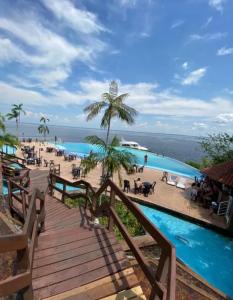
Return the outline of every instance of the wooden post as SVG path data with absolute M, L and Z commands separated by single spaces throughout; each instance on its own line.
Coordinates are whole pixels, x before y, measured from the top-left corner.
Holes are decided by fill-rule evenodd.
M 25 249 L 19 250 L 17 252 L 17 274 L 25 272 L 29 267 L 29 251 L 27 246 Z M 23 288 L 20 292 L 22 299 L 27 300 L 32 300 L 33 298 L 33 294 L 32 283 L 30 286 Z
M 65 199 L 66 188 L 66 184 L 64 182 L 63 184 L 63 188 L 62 197 L 61 201 L 64 203 Z
M 110 200 L 109 207 L 113 207 L 111 208 L 115 209 L 115 192 L 111 187 L 110 196 Z M 109 231 L 113 231 L 113 227 L 114 223 L 113 217 L 110 214 L 109 212 L 109 214 L 108 227 Z

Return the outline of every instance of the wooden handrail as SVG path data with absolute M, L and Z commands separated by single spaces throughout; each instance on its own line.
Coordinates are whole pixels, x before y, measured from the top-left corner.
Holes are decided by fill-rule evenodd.
M 44 220 L 44 218 L 42 215 L 44 212 L 44 198 L 39 190 L 35 190 L 31 198 L 25 218 L 25 221 L 22 233 L 2 236 L 0 238 L 0 253 L 11 251 L 17 251 L 17 258 L 16 262 L 17 264 L 16 273 L 4 280 L 0 281 L 0 297 L 4 297 L 9 295 L 15 292 L 20 292 L 24 300 L 24 296 L 26 293 L 29 299 L 33 299 L 32 288 L 32 268 L 34 252 L 35 246 L 37 241 L 38 231 L 42 229 Z M 36 209 L 36 202 L 38 198 L 40 201 L 40 208 L 39 213 Z M 24 193 L 24 190 L 21 186 L 21 188 Z M 17 274 L 18 271 L 21 274 Z
M 6 159 L 10 161 L 11 160 L 7 158 L 10 157 L 11 157 L 15 159 L 19 160 L 23 163 L 21 164 L 22 166 L 25 161 L 25 159 L 12 154 L 8 154 L 5 152 L 4 151 L 0 150 L 0 156 L 4 159 Z M 5 156 L 7 157 L 4 157 Z
M 60 183 L 66 186 L 80 187 L 80 185 L 84 186 L 86 189 L 90 189 L 93 194 L 92 197 L 92 210 L 94 215 L 98 207 L 97 204 L 97 200 L 103 192 L 107 190 L 110 186 L 109 217 L 108 227 L 110 231 L 113 230 L 113 223 L 117 226 L 126 242 L 137 260 L 142 269 L 142 270 L 152 286 L 150 300 L 175 300 L 176 272 L 176 255 L 175 248 L 159 230 L 148 220 L 135 203 L 128 198 L 110 179 L 107 179 L 100 188 L 96 192 L 88 182 L 81 180 L 75 182 L 71 182 L 61 177 L 54 174 L 49 175 L 50 180 L 49 185 L 50 191 L 52 194 L 54 189 L 58 191 L 62 194 L 62 200 L 66 196 L 70 197 L 70 194 L 66 192 L 66 188 L 61 189 L 56 187 L 56 183 Z M 147 262 L 142 253 L 135 243 L 117 214 L 115 207 L 115 195 L 125 204 L 128 209 L 140 222 L 143 227 L 153 238 L 161 249 L 161 254 L 158 267 L 155 274 L 153 274 Z M 84 196 L 84 194 L 78 193 L 73 193 L 75 195 Z

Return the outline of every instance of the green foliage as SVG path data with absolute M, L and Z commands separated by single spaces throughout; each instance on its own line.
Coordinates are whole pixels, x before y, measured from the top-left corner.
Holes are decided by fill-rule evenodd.
M 40 122 L 43 123 L 39 125 L 38 130 L 39 134 L 42 134 L 44 136 L 44 140 L 46 140 L 46 134 L 49 134 L 49 129 L 47 125 L 47 122 L 51 121 L 49 119 L 45 117 L 41 117 Z
M 84 205 L 85 203 L 85 199 L 81 197 L 77 197 L 79 198 L 65 198 L 65 204 L 71 208 L 76 208 Z
M 191 160 L 187 160 L 186 162 L 185 160 L 185 163 L 195 168 L 200 169 L 201 169 L 201 163 L 196 162 Z
M 208 160 L 210 165 L 215 165 L 224 162 L 233 160 L 233 135 L 230 135 L 226 133 L 220 133 L 218 134 L 209 135 L 206 137 L 202 138 L 200 144 L 202 148 L 207 155 Z M 208 164 L 207 160 L 203 161 L 207 164 Z
M 127 230 L 132 237 L 133 237 L 145 234 L 145 232 L 142 226 L 138 220 L 136 218 L 127 208 L 121 201 L 117 201 L 116 204 L 116 211 L 123 224 L 126 226 Z M 114 226 L 114 232 L 118 240 L 124 239 L 123 238 L 117 226 Z M 108 223 L 108 218 L 106 217 L 101 217 L 100 219 L 100 223 L 103 225 L 107 225 Z
M 108 175 L 112 176 L 114 173 L 118 173 L 119 182 L 121 183 L 121 168 L 124 168 L 126 171 L 135 161 L 135 156 L 126 150 L 123 151 L 116 148 L 120 145 L 120 140 L 115 136 L 112 140 L 110 144 L 105 143 L 105 141 L 96 136 L 87 136 L 86 141 L 97 146 L 101 151 L 98 153 L 93 153 L 89 155 L 86 159 L 82 161 L 81 165 L 83 166 L 87 173 L 96 167 L 98 163 L 102 163 Z
M 20 119 L 21 113 L 26 114 L 26 113 L 23 109 L 23 105 L 22 103 L 18 105 L 17 104 L 13 104 L 12 107 L 11 112 L 6 115 L 9 121 L 10 120 L 15 119 L 16 123 L 17 136 L 19 136 L 19 132 L 18 132 L 20 121 Z
M 145 234 L 144 230 L 140 223 L 136 218 L 127 208 L 124 204 L 124 203 L 120 201 L 116 201 L 116 211 L 122 222 L 126 227 L 128 231 L 131 236 L 137 236 Z M 65 204 L 72 208 L 76 207 L 84 206 L 85 202 L 85 198 L 80 197 L 75 199 L 67 198 L 65 200 Z M 110 201 L 108 196 L 102 194 L 99 199 L 99 205 Z M 103 216 L 99 218 L 100 224 L 106 226 L 108 225 L 108 217 L 104 216 Z M 118 240 L 124 239 L 123 238 L 119 230 L 115 225 L 114 227 L 114 232 Z
M 103 109 L 104 111 L 103 116 L 101 120 L 101 127 L 103 128 L 107 128 L 106 143 L 107 145 L 108 143 L 111 123 L 112 118 L 116 117 L 121 120 L 131 125 L 134 124 L 134 119 L 137 115 L 137 111 L 133 108 L 129 106 L 124 103 L 125 100 L 128 96 L 128 94 L 122 94 L 118 96 L 116 96 L 111 93 L 104 93 L 103 92 L 101 101 L 93 103 L 84 108 L 84 112 L 87 113 L 87 121 L 91 120 L 97 116 Z

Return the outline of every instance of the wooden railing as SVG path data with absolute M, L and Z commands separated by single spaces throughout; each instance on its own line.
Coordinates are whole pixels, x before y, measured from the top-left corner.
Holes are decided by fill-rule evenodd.
M 50 174 L 49 179 L 49 187 L 51 195 L 55 190 L 61 193 L 61 199 L 64 203 L 65 197 L 86 197 L 87 203 L 92 209 L 94 216 L 99 209 L 98 200 L 103 192 L 110 192 L 110 195 L 108 205 L 108 229 L 112 232 L 114 224 L 118 228 L 129 247 L 139 264 L 141 268 L 151 285 L 151 289 L 150 300 L 175 300 L 176 269 L 176 259 L 175 248 L 157 228 L 148 220 L 135 203 L 130 200 L 110 179 L 106 180 L 99 190 L 95 191 L 89 183 L 83 180 L 80 180 L 75 182 L 71 182 L 53 174 Z M 161 253 L 157 270 L 153 272 L 144 256 L 129 234 L 125 226 L 122 222 L 117 213 L 115 207 L 116 199 L 121 200 L 128 209 L 139 221 L 147 233 L 149 233 L 161 249 Z M 78 191 L 70 193 L 66 190 L 67 186 L 79 188 L 85 192 Z M 56 182 L 63 185 L 62 189 L 56 186 Z
M 33 261 L 34 251 L 37 241 L 38 232 L 43 230 L 44 216 L 44 197 L 39 190 L 35 190 L 33 194 L 30 198 L 29 204 L 26 210 L 25 220 L 22 232 L 18 234 L 14 234 L 10 235 L 0 236 L 0 253 L 12 252 L 16 252 L 16 259 L 13 274 L 4 280 L 0 281 L 0 297 L 3 297 L 17 293 L 22 296 L 22 299 L 33 299 L 32 284 L 32 267 Z M 36 203 L 39 198 L 40 204 L 40 209 L 39 214 L 36 208 Z
M 12 163 L 13 163 L 17 162 L 19 165 L 23 167 L 25 163 L 25 159 L 12 154 L 7 154 L 6 152 L 2 151 L 0 151 L 0 155 L 2 159 L 2 160 L 6 160 Z
M 25 220 L 27 213 L 29 198 L 29 190 L 24 187 L 28 185 L 28 181 L 30 181 L 29 174 L 26 173 L 24 176 L 18 177 L 17 176 L 18 181 L 17 182 L 9 178 L 7 182 L 8 186 L 8 196 L 7 194 L 10 209 L 13 214 L 15 213 L 23 220 Z M 26 182 L 23 182 L 25 178 Z

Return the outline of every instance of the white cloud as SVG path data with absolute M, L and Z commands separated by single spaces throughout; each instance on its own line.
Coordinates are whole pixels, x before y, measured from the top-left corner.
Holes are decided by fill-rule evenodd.
M 42 105 L 49 104 L 50 102 L 48 98 L 40 93 L 36 91 L 32 90 L 15 87 L 7 83 L 0 81 L 1 99 L 1 105 L 2 103 L 13 104 L 18 99 L 23 103 L 26 105 Z
M 43 71 L 36 71 L 31 74 L 31 77 L 38 80 L 40 82 L 39 86 L 45 88 L 53 88 L 57 86 L 58 86 L 58 84 L 64 81 L 69 77 L 70 73 L 70 69 L 68 68 L 58 68 L 45 72 Z
M 182 79 L 181 84 L 184 85 L 193 85 L 197 84 L 200 80 L 202 78 L 205 76 L 207 69 L 208 68 L 200 68 L 198 69 L 193 71 L 189 73 L 186 77 Z
M 223 48 L 218 49 L 217 54 L 218 56 L 222 56 L 229 55 L 233 54 L 233 47 L 231 48 L 221 47 Z
M 209 33 L 201 35 L 202 34 L 191 34 L 189 37 L 190 41 L 209 41 L 222 39 L 226 37 L 227 35 L 227 33 L 225 32 L 217 32 L 215 33 Z
M 233 122 L 233 113 L 225 113 L 221 114 L 217 115 L 217 116 L 216 118 L 218 123 L 229 123 Z
M 177 118 L 193 118 L 216 119 L 216 116 L 221 115 L 226 118 L 226 114 L 233 111 L 233 102 L 231 99 L 223 98 L 215 98 L 206 100 L 195 98 L 187 98 L 180 95 L 171 90 L 159 90 L 157 83 L 145 83 L 141 82 L 134 84 L 124 84 L 119 82 L 119 93 L 129 92 L 129 96 L 126 101 L 127 104 L 134 107 L 141 114 L 161 116 L 174 116 Z M 1 104 L 5 103 L 8 104 L 14 103 L 18 99 L 24 103 L 25 107 L 37 106 L 39 111 L 40 111 L 39 107 L 47 107 L 50 109 L 54 107 L 55 102 L 57 106 L 80 105 L 86 105 L 87 101 L 91 102 L 99 100 L 103 92 L 108 91 L 109 87 L 109 81 L 85 80 L 80 80 L 80 90 L 72 92 L 65 90 L 54 89 L 50 94 L 46 95 L 26 89 L 20 89 L 0 81 L 1 99 Z M 164 125 L 161 121 L 161 124 L 157 122 L 157 126 Z M 84 118 L 83 113 L 78 118 Z
M 188 62 L 184 62 L 182 65 L 182 68 L 185 70 L 187 70 L 189 66 Z
M 29 82 L 30 85 L 38 86 L 43 88 L 54 87 L 66 80 L 72 72 L 73 62 L 78 61 L 83 63 L 93 70 L 99 70 L 96 67 L 96 60 L 98 56 L 108 48 L 107 44 L 98 37 L 95 34 L 106 29 L 98 23 L 97 17 L 94 14 L 84 10 L 76 9 L 70 1 L 46 1 L 47 4 L 57 9 L 63 5 L 65 6 L 62 16 L 64 22 L 58 26 L 62 34 L 54 31 L 54 25 L 45 20 L 40 16 L 28 11 L 26 17 L 24 11 L 20 14 L 15 13 L 14 15 L 8 18 L 0 17 L 0 29 L 4 37 L 0 37 L 0 64 L 4 64 L 12 62 L 19 62 L 24 68 L 27 67 L 28 71 L 24 72 L 24 80 Z M 75 23 L 74 26 L 77 26 L 77 30 L 82 31 L 82 38 L 77 35 L 72 37 L 72 43 L 63 36 L 64 32 L 60 29 L 66 25 L 71 27 L 70 22 L 77 22 L 79 17 L 80 25 Z M 69 19 L 66 18 L 68 11 L 72 9 L 74 17 Z
M 221 12 L 223 11 L 223 6 L 226 1 L 224 0 L 209 0 L 209 5 L 217 10 Z
M 102 31 L 107 31 L 107 30 L 104 26 L 100 24 L 96 15 L 92 13 L 85 10 L 78 9 L 71 1 L 67 0 L 42 0 L 43 4 L 50 10 L 51 10 L 58 19 L 64 21 L 66 25 L 71 27 L 74 30 L 85 34 L 98 33 Z
M 174 29 L 183 25 L 185 22 L 184 20 L 177 20 L 171 25 L 170 29 Z
M 212 21 L 213 21 L 213 17 L 209 17 L 205 23 L 203 24 L 202 28 L 207 28 Z
M 192 128 L 194 130 L 201 129 L 199 130 L 204 130 L 208 128 L 208 125 L 206 123 L 200 122 L 194 122 Z

